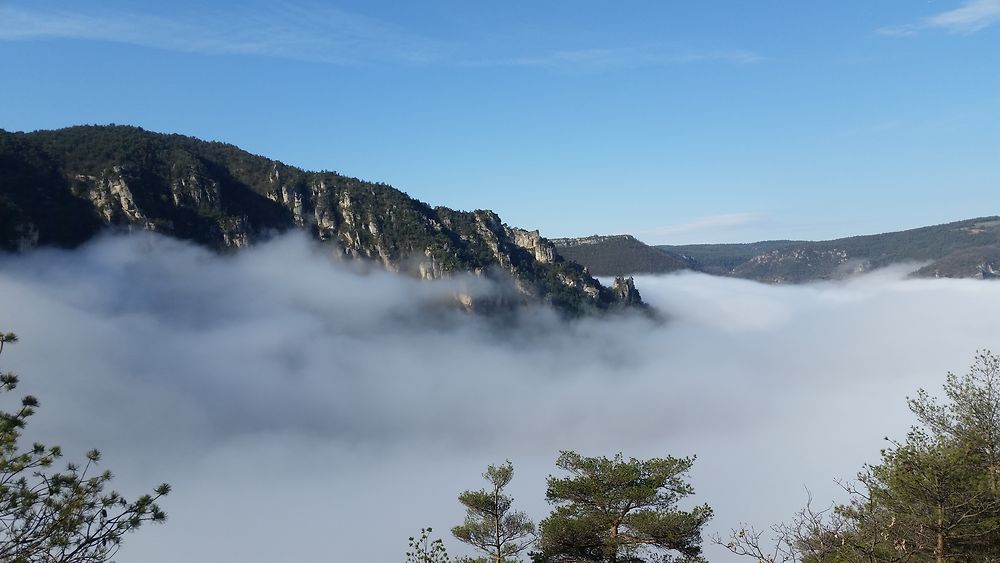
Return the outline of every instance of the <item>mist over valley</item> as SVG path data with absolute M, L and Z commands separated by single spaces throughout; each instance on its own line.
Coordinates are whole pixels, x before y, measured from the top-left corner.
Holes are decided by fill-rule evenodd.
M 236 254 L 223 257 L 189 243 L 142 233 L 101 238 L 75 251 L 44 249 L 0 258 L 0 285 L 6 321 L 22 338 L 4 364 L 25 377 L 21 389 L 43 399 L 27 436 L 65 445 L 73 453 L 99 445 L 123 493 L 168 480 L 175 490 L 164 501 L 171 518 L 165 527 L 131 536 L 118 558 L 168 563 L 198 553 L 199 561 L 264 561 L 279 559 L 398 560 L 407 536 L 426 525 L 444 532 L 463 517 L 456 493 L 477 486 L 481 468 L 510 458 L 517 470 L 511 489 L 519 506 L 538 521 L 548 513 L 543 490 L 558 450 L 573 449 L 589 455 L 698 455 L 690 476 L 696 492 L 692 503 L 708 502 L 716 512 L 708 531 L 721 533 L 743 521 L 764 525 L 785 520 L 805 503 L 807 486 L 817 503 L 842 500 L 833 479 L 853 477 L 864 462 L 876 462 L 883 435 L 901 436 L 912 422 L 904 400 L 919 387 L 938 389 L 946 371 L 963 371 L 974 349 L 991 345 L 1000 308 L 1000 285 L 977 280 L 906 280 L 907 268 L 890 268 L 845 281 L 780 287 L 689 272 L 636 278 L 644 299 L 664 315 L 662 322 L 640 314 L 566 320 L 542 305 L 527 309 L 501 324 L 482 316 L 438 308 L 431 319 L 427 307 L 472 284 L 490 292 L 489 283 L 472 276 L 426 282 L 377 270 L 359 271 L 300 234 L 288 234 Z M 718 547 L 706 546 L 709 560 L 727 560 Z M 382 541 L 357 543 L 351 538 L 370 537 L 374 525 Z M 465 552 L 449 539 L 453 554 Z

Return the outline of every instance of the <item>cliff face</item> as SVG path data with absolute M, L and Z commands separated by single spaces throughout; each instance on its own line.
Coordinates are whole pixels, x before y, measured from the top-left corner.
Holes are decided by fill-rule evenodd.
M 153 134 L 134 127 L 80 127 L 23 134 L 0 132 L 0 249 L 19 251 L 39 245 L 76 246 L 106 228 L 143 229 L 198 242 L 224 252 L 242 248 L 289 229 L 303 229 L 345 258 L 367 258 L 390 270 L 430 279 L 465 271 L 511 281 L 522 301 L 547 301 L 567 315 L 633 305 L 637 299 L 604 287 L 578 264 L 563 259 L 552 244 L 536 232 L 509 227 L 492 211 L 463 212 L 424 204 L 387 185 L 362 181 L 332 172 L 308 172 L 225 145 L 176 135 Z

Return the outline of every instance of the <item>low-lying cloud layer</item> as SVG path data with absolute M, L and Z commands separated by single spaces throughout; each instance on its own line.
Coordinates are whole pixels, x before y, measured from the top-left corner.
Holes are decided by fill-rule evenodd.
M 513 331 L 437 307 L 457 290 L 490 291 L 476 278 L 428 284 L 380 272 L 362 273 L 329 259 L 301 236 L 289 236 L 224 259 L 180 242 L 146 235 L 107 239 L 74 252 L 46 250 L 0 260 L 0 329 L 17 331 L 23 341 L 3 355 L 1 367 L 21 373 L 21 392 L 38 395 L 43 406 L 29 426 L 30 438 L 65 445 L 72 460 L 89 447 L 100 447 L 121 491 L 133 496 L 167 480 L 175 490 L 163 503 L 169 522 L 129 537 L 118 559 L 150 562 L 402 561 L 408 537 L 429 524 L 444 536 L 463 516 L 455 497 L 462 489 L 479 487 L 484 466 L 509 459 L 515 464 L 514 496 L 537 521 L 547 514 L 543 483 L 560 448 L 592 455 L 621 452 L 636 457 L 698 454 L 692 475 L 698 503 L 707 502 L 717 511 L 711 530 L 722 532 L 744 520 L 763 526 L 788 517 L 803 504 L 807 485 L 819 503 L 838 498 L 833 479 L 853 476 L 863 462 L 875 460 L 884 435 L 900 436 L 911 422 L 904 399 L 919 387 L 937 390 L 947 370 L 963 371 L 977 348 L 999 347 L 1000 284 L 977 281 L 903 281 L 901 271 L 879 272 L 847 283 L 784 287 L 692 274 L 637 279 L 644 297 L 670 317 L 663 325 L 640 318 L 597 319 L 565 324 L 545 311 L 526 312 Z M 710 560 L 727 560 L 717 549 L 708 548 Z M 453 555 L 465 551 L 448 537 Z

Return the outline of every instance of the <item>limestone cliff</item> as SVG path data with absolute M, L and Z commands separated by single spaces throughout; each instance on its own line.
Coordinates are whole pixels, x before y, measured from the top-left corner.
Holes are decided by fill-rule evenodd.
M 0 132 L 0 247 L 17 251 L 39 245 L 75 246 L 107 228 L 148 230 L 195 241 L 226 253 L 290 229 L 302 229 L 326 244 L 340 257 L 372 260 L 387 269 L 431 280 L 464 271 L 510 281 L 522 302 L 543 301 L 570 315 L 641 304 L 638 294 L 605 288 L 581 266 L 560 256 L 553 244 L 535 232 L 509 227 L 492 211 L 479 210 L 468 212 L 429 206 L 385 184 L 368 182 L 331 172 L 309 172 L 243 151 L 233 146 L 181 136 L 152 133 L 135 127 L 104 127 L 81 127 L 30 133 Z

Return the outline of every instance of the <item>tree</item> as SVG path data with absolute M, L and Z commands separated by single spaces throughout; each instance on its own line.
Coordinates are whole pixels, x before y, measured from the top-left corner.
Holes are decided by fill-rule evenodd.
M 508 460 L 505 464 L 498 466 L 489 465 L 483 476 L 490 485 L 489 489 L 462 492 L 457 499 L 466 507 L 466 516 L 464 524 L 452 528 L 453 535 L 461 541 L 471 545 L 485 553 L 486 557 L 470 560 L 479 563 L 500 563 L 517 561 L 520 554 L 534 544 L 535 528 L 534 523 L 521 511 L 512 511 L 512 498 L 504 494 L 504 490 L 512 479 L 513 467 Z
M 907 400 L 910 408 L 925 427 L 938 437 L 957 441 L 977 454 L 984 474 L 988 476 L 991 491 L 996 493 L 998 489 L 998 473 L 1000 469 L 1000 357 L 989 351 L 978 351 L 969 370 L 963 377 L 948 372 L 944 389 L 947 401 L 942 403 L 922 389 L 918 390 L 917 398 Z
M 450 559 L 446 549 L 441 539 L 430 540 L 430 534 L 433 528 L 421 528 L 419 537 L 409 537 L 409 548 L 406 554 L 406 563 L 450 563 Z
M 556 465 L 572 475 L 566 478 L 548 477 L 546 499 L 557 506 L 553 513 L 541 523 L 540 560 L 555 562 L 579 562 L 640 563 L 653 560 L 657 553 L 669 552 L 658 560 L 669 560 L 673 552 L 679 555 L 678 560 L 700 560 L 702 528 L 713 514 L 708 505 L 697 506 L 690 511 L 682 511 L 677 508 L 678 501 L 693 493 L 693 488 L 684 480 L 695 458 L 656 458 L 643 461 L 632 458 L 625 460 L 620 453 L 613 457 L 584 457 L 572 451 L 562 451 Z
M 797 513 L 790 524 L 780 524 L 769 529 L 773 537 L 765 537 L 767 530 L 759 530 L 747 524 L 737 530 L 733 530 L 730 537 L 724 540 L 718 535 L 713 538 L 713 543 L 723 546 L 736 555 L 749 557 L 755 559 L 760 563 L 790 563 L 797 562 L 852 563 L 860 561 L 873 561 L 864 557 L 844 557 L 846 540 L 845 530 L 849 528 L 849 524 L 842 514 L 832 509 L 816 511 L 812 507 L 811 495 L 805 508 Z
M 855 482 L 843 485 L 850 498 L 847 503 L 835 506 L 829 511 L 815 512 L 809 507 L 799 513 L 790 525 L 773 527 L 772 547 L 768 548 L 761 532 L 747 527 L 734 531 L 727 540 L 714 539 L 735 554 L 748 556 L 765 563 L 802 562 L 857 562 L 900 563 L 910 561 L 996 561 L 989 556 L 996 551 L 987 539 L 997 532 L 997 517 L 1000 507 L 989 488 L 987 476 L 980 471 L 974 453 L 953 442 L 942 441 L 913 428 L 906 440 L 882 451 L 881 463 L 865 467 Z
M 166 483 L 158 487 L 152 495 L 144 495 L 130 503 L 115 491 L 105 491 L 113 476 L 107 471 L 94 474 L 101 455 L 97 450 L 89 451 L 83 466 L 69 463 L 64 471 L 54 471 L 51 466 L 63 455 L 59 446 L 47 447 L 37 442 L 23 452 L 18 443 L 23 429 L 39 404 L 33 396 L 22 398 L 20 408 L 11 412 L 0 411 L 0 561 L 19 563 L 95 563 L 109 561 L 119 549 L 123 536 L 146 522 L 164 522 L 166 515 L 157 504 L 158 499 L 170 491 Z M 0 393 L 12 391 L 18 384 L 18 376 L 10 372 L 0 374 Z M 0 334 L 0 354 L 5 344 L 16 343 L 17 337 L 12 333 Z
M 996 515 L 1000 507 L 989 488 L 987 475 L 981 471 L 977 453 L 958 442 L 928 435 L 916 427 L 908 435 L 906 441 L 882 452 L 882 461 L 860 474 L 851 504 L 840 508 L 845 517 L 854 522 L 854 536 L 864 538 L 867 551 L 875 560 L 892 561 L 903 555 L 909 555 L 921 560 L 945 561 L 969 558 L 984 561 L 987 549 L 982 541 L 996 531 Z M 881 515 L 882 528 L 876 534 L 871 523 L 874 514 Z
M 1000 561 L 1000 496 L 997 492 L 996 468 L 1000 446 L 1000 360 L 990 352 L 980 352 L 967 375 L 959 377 L 949 373 L 944 388 L 947 399 L 943 403 L 923 390 L 907 402 L 921 424 L 912 428 L 903 442 L 890 441 L 891 446 L 881 450 L 881 462 L 864 468 L 855 482 L 844 485 L 849 501 L 818 514 L 807 508 L 789 525 L 775 526 L 774 548 L 766 549 L 761 540 L 763 534 L 749 528 L 734 531 L 727 540 L 715 539 L 735 554 L 750 556 L 764 562 L 823 561 L 827 562 Z

